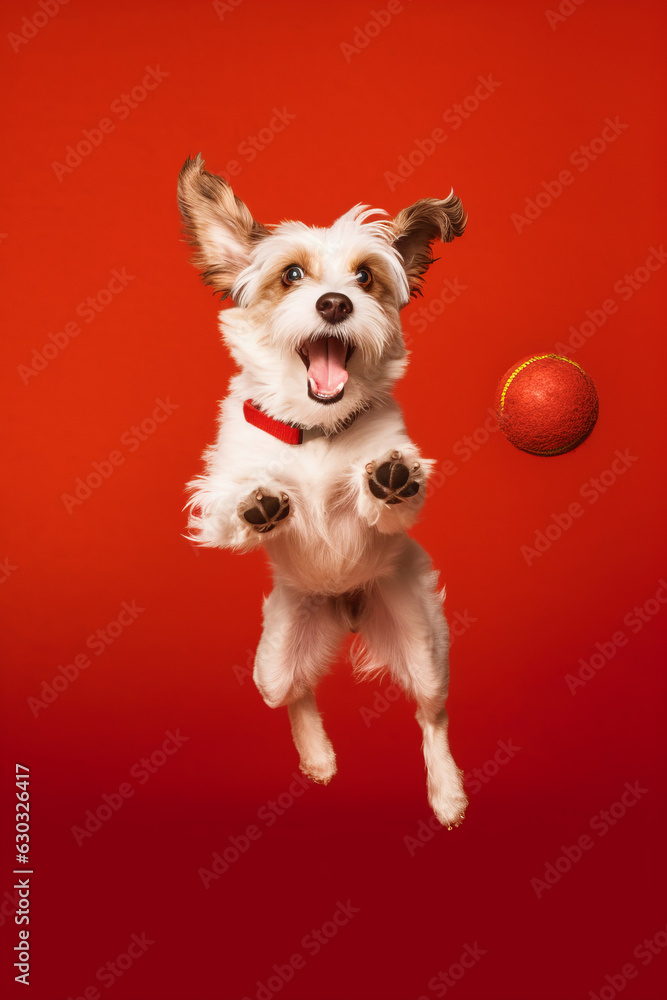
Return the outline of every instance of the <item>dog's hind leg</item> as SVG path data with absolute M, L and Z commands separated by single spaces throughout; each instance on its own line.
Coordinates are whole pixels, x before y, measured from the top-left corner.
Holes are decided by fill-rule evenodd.
M 410 538 L 393 576 L 378 579 L 369 593 L 360 619 L 360 631 L 364 649 L 359 656 L 356 665 L 361 674 L 389 668 L 393 678 L 418 704 L 416 716 L 423 732 L 423 749 L 427 775 L 428 800 L 438 820 L 450 829 L 463 821 L 467 802 L 462 781 L 462 773 L 455 764 L 448 743 L 448 717 L 445 708 L 449 679 L 448 656 L 449 640 L 447 623 L 443 614 L 441 597 L 437 589 L 437 574 L 433 571 L 429 556 Z
M 330 740 L 324 729 L 313 691 L 309 690 L 304 696 L 287 705 L 293 739 L 300 758 L 300 770 L 314 781 L 327 784 L 336 772 L 336 756 Z
M 282 583 L 276 583 L 274 590 L 264 602 L 264 628 L 255 659 L 253 678 L 264 700 L 271 707 L 287 705 L 293 739 L 300 758 L 300 770 L 315 781 L 327 784 L 336 772 L 336 757 L 330 741 L 324 729 L 314 696 L 314 689 L 334 658 L 341 640 L 346 633 L 345 625 L 337 614 L 334 599 L 326 595 L 302 594 Z

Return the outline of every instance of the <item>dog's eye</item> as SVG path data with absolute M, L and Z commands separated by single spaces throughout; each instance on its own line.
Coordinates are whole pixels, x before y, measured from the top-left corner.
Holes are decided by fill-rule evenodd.
M 372 281 L 372 275 L 369 269 L 365 268 L 360 268 L 356 273 L 355 277 L 357 282 L 363 287 L 365 288 L 369 287 Z
M 282 280 L 285 285 L 289 286 L 305 277 L 305 272 L 299 265 L 291 265 L 282 273 Z

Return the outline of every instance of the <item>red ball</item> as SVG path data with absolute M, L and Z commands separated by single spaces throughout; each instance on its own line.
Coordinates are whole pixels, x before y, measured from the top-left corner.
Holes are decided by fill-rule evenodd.
M 598 414 L 598 396 L 594 382 L 578 364 L 570 359 L 554 354 L 544 354 L 524 358 L 505 373 L 498 386 L 496 397 L 496 409 L 501 428 L 510 442 L 518 448 L 533 454 L 548 456 L 561 454 L 574 448 L 590 434 L 596 422 Z

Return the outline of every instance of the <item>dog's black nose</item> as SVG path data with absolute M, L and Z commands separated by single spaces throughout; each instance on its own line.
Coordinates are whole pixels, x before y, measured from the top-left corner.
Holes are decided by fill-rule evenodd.
M 327 322 L 333 324 L 343 321 L 353 310 L 353 305 L 350 299 L 346 295 L 335 293 L 329 293 L 321 296 L 316 303 L 316 309 Z

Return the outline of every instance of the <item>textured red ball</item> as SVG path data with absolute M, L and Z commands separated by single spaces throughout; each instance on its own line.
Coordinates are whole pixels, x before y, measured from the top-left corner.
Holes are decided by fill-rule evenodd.
M 598 414 L 598 394 L 593 380 L 577 363 L 565 357 L 554 354 L 543 354 L 524 358 L 507 371 L 499 383 L 496 395 L 496 409 L 501 429 L 511 443 L 520 449 L 534 454 L 547 456 L 561 454 L 574 448 L 590 434 L 596 422 Z

